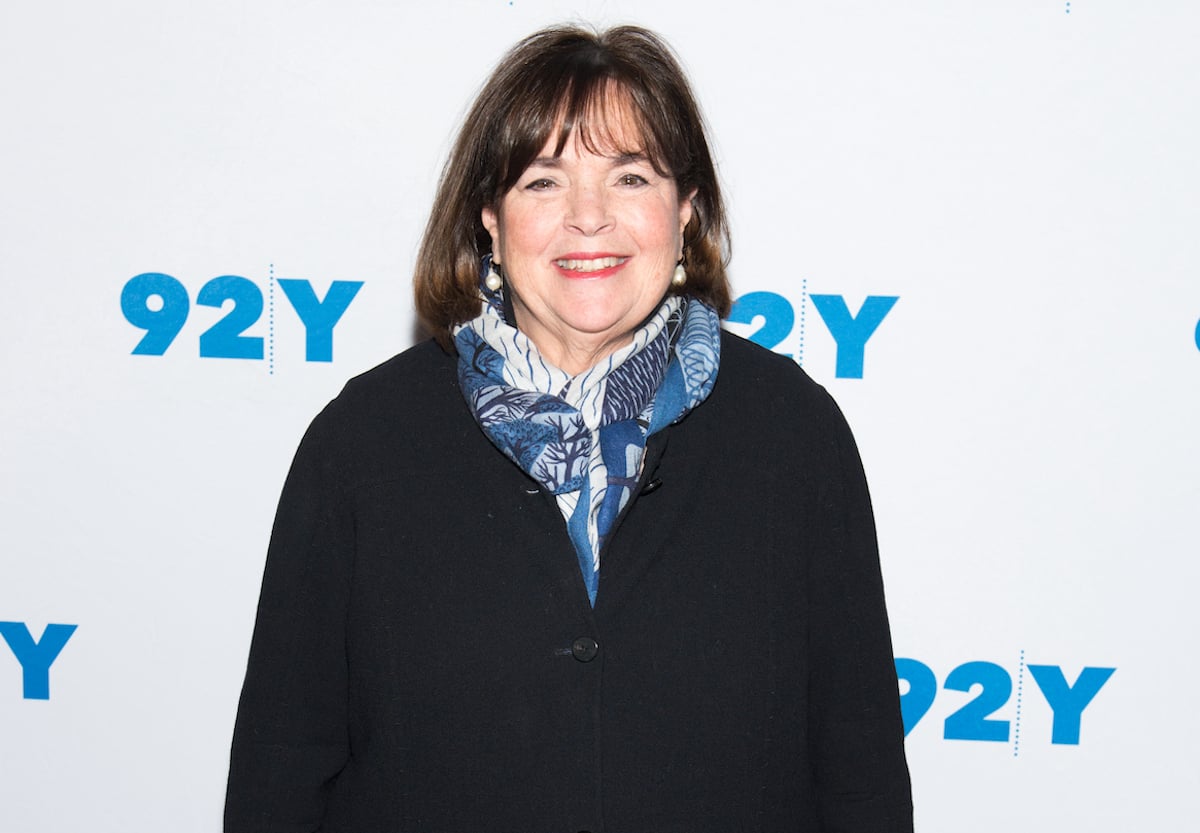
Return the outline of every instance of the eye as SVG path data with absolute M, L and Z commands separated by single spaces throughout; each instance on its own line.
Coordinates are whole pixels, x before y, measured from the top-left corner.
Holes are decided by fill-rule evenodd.
M 639 186 L 648 184 L 648 180 L 644 177 L 638 174 L 632 173 L 622 173 L 618 179 L 618 183 L 627 186 Z
M 545 178 L 539 178 L 530 182 L 525 186 L 526 190 L 537 191 L 545 191 L 553 188 L 555 183 L 551 179 Z

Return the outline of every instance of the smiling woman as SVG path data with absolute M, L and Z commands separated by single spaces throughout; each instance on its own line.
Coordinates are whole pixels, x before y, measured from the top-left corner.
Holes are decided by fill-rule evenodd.
M 610 175 L 606 197 L 623 187 L 636 190 L 640 176 L 660 198 L 673 188 L 672 226 L 686 214 L 682 239 L 665 274 L 669 280 L 680 253 L 686 255 L 687 294 L 701 299 L 720 315 L 727 315 L 731 301 L 725 271 L 729 247 L 723 204 L 699 109 L 677 61 L 657 36 L 635 27 L 618 27 L 598 37 L 581 29 L 555 28 L 536 33 L 517 45 L 501 63 L 472 106 L 445 169 L 416 266 L 415 287 L 418 312 L 440 341 L 448 348 L 453 327 L 478 315 L 479 258 L 490 251 L 504 264 L 504 253 L 496 251 L 497 225 L 505 203 L 518 190 L 559 192 L 567 186 L 571 199 L 562 210 L 604 208 L 586 198 L 601 196 L 584 188 L 593 184 L 566 178 L 564 168 L 577 167 L 590 157 Z M 578 248 L 586 255 L 597 250 L 590 245 Z
M 506 55 L 472 107 L 447 164 L 416 266 L 416 301 L 433 338 L 352 381 L 312 424 L 296 455 L 276 516 L 231 758 L 225 831 L 641 831 L 691 833 L 742 831 L 911 832 L 911 805 L 895 676 L 869 498 L 852 437 L 834 403 L 794 363 L 720 331 L 729 303 L 724 212 L 702 121 L 683 73 L 662 40 L 641 28 L 621 27 L 601 33 L 566 27 L 537 32 Z

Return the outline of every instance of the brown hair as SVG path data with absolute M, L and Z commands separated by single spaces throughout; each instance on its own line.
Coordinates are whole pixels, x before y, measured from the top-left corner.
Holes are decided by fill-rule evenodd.
M 680 198 L 694 191 L 691 220 L 684 230 L 684 253 L 688 279 L 682 293 L 703 299 L 725 317 L 732 301 L 725 269 L 729 254 L 729 239 L 721 196 L 700 112 L 683 72 L 668 46 L 654 32 L 627 25 L 597 32 L 571 26 L 546 28 L 522 40 L 502 59 L 471 107 L 444 169 L 416 262 L 414 285 L 417 314 L 445 349 L 452 350 L 451 328 L 479 315 L 481 258 L 491 250 L 491 240 L 480 219 L 483 207 L 496 205 L 545 146 L 553 130 L 558 127 L 556 154 L 561 153 L 573 129 L 590 151 L 613 143 L 612 126 L 604 124 L 605 104 L 627 107 L 646 147 L 631 149 L 646 153 L 657 172 L 674 178 Z

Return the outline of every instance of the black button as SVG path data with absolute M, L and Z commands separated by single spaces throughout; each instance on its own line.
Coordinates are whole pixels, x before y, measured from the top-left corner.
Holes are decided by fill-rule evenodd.
M 574 658 L 581 662 L 589 662 L 595 658 L 599 649 L 598 643 L 593 639 L 589 637 L 580 637 L 573 642 L 571 650 Z
M 640 494 L 643 495 L 648 495 L 658 490 L 663 484 L 662 478 L 655 478 L 650 480 L 642 490 Z

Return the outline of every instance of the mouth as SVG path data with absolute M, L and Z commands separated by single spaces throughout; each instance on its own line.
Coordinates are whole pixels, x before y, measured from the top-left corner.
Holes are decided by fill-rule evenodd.
M 624 265 L 630 258 L 612 255 L 601 255 L 588 257 L 567 257 L 554 260 L 554 265 L 561 271 L 572 277 L 598 277 L 610 274 Z

